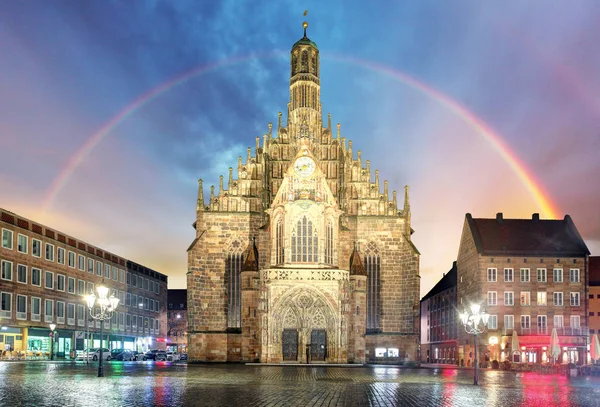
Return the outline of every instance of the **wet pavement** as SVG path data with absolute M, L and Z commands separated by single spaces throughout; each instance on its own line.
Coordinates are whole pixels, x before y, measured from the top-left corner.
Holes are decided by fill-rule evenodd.
M 447 368 L 442 369 L 426 368 L 415 369 L 392 367 L 296 367 L 228 365 L 187 365 L 183 363 L 153 362 L 111 362 L 106 365 L 104 378 L 97 378 L 97 364 L 38 362 L 0 362 L 0 406 L 75 406 L 79 407 L 124 406 L 370 406 L 462 406 L 466 407 L 485 406 L 600 406 L 600 377 L 568 377 L 555 375 L 546 375 L 485 370 L 480 373 L 480 387 L 472 384 L 472 370 Z

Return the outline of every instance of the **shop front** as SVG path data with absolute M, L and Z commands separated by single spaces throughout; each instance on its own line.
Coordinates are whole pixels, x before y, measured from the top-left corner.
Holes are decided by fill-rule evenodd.
M 545 363 L 561 363 L 565 364 L 570 363 L 585 363 L 585 356 L 587 353 L 585 339 L 584 337 L 570 336 L 559 336 L 559 343 L 561 351 L 555 361 L 550 353 L 550 336 L 542 335 L 518 336 L 518 347 L 512 350 L 512 336 L 502 336 L 499 348 L 499 361 L 502 362 L 506 360 L 516 363 L 526 363 L 530 364 Z M 490 343 L 489 350 L 494 355 L 494 347 Z

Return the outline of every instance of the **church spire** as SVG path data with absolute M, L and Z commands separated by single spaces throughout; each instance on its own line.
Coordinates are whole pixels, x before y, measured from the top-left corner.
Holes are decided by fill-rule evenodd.
M 310 134 L 316 134 L 321 131 L 322 122 L 321 113 L 320 90 L 320 67 L 319 50 L 316 44 L 307 37 L 308 22 L 304 21 L 302 25 L 304 32 L 303 37 L 292 45 L 290 62 L 291 66 L 290 89 L 289 115 L 288 122 L 292 124 L 291 130 L 294 137 L 300 130 L 300 125 L 307 122 Z M 306 10 L 304 16 L 308 15 Z
M 203 181 L 202 179 L 198 179 L 198 190 L 197 205 L 197 209 L 196 207 L 197 212 L 202 211 L 204 211 L 204 206 L 203 187 Z

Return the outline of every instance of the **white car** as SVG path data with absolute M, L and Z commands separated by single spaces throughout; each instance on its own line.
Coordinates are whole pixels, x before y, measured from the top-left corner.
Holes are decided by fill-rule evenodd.
M 175 352 L 173 352 L 169 351 L 168 353 L 167 351 L 167 361 L 171 361 L 173 362 L 178 361 L 180 360 L 180 356 L 179 353 Z
M 86 360 L 86 358 L 95 361 L 99 360 L 100 356 L 100 348 L 92 348 L 88 350 L 78 351 L 77 352 L 76 360 Z M 107 360 L 107 361 L 111 360 L 111 354 L 110 350 L 106 348 L 102 348 L 102 356 L 103 360 Z

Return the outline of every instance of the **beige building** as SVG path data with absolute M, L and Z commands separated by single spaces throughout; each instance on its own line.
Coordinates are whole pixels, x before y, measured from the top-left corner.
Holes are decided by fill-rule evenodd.
M 373 174 L 370 161 L 363 158 L 341 134 L 340 125 L 332 130 L 331 117 L 324 124 L 320 96 L 320 60 L 318 47 L 306 35 L 294 44 L 291 51 L 290 99 L 286 123 L 282 122 L 282 113 L 274 130 L 270 124 L 262 140 L 257 136 L 255 149 L 248 148 L 245 160 L 240 155 L 236 168 L 230 168 L 226 186 L 222 176 L 218 189 L 211 188 L 208 203 L 204 199 L 201 179 L 199 183 L 195 228 L 196 237 L 188 249 L 188 353 L 191 361 L 332 362 L 397 362 L 418 357 L 419 254 L 411 241 L 410 206 L 406 187 L 403 207 L 398 209 L 396 191 L 389 195 L 387 181 L 380 182 L 378 170 Z
M 495 219 L 473 218 L 470 213 L 466 215 L 458 254 L 457 307 L 459 311 L 474 303 L 479 303 L 490 315 L 487 332 L 479 336 L 478 348 L 480 360 L 509 360 L 522 362 L 537 363 L 549 361 L 549 350 L 551 330 L 556 328 L 563 351 L 558 359 L 562 362 L 584 362 L 587 353 L 588 329 L 587 293 L 589 251 L 569 215 L 561 220 L 541 220 L 537 213 L 530 219 L 504 219 L 500 212 Z M 473 362 L 473 337 L 459 328 L 459 357 L 468 365 Z M 512 332 L 517 332 L 520 349 L 511 349 Z
M 0 293 L 1 297 L 0 316 L 0 349 L 18 352 L 40 352 L 43 356 L 50 351 L 50 323 L 56 324 L 57 340 L 53 349 L 57 357 L 70 357 L 75 350 L 84 350 L 88 330 L 90 334 L 88 341 L 90 347 L 100 346 L 100 322 L 91 320 L 84 297 L 99 284 L 105 284 L 120 300 L 119 306 L 112 319 L 104 323 L 104 346 L 111 348 L 125 348 L 141 350 L 159 346 L 158 338 L 164 338 L 166 330 L 166 307 L 167 277 L 92 245 L 9 211 L 0 208 L 0 231 L 1 235 L 0 256 Z

